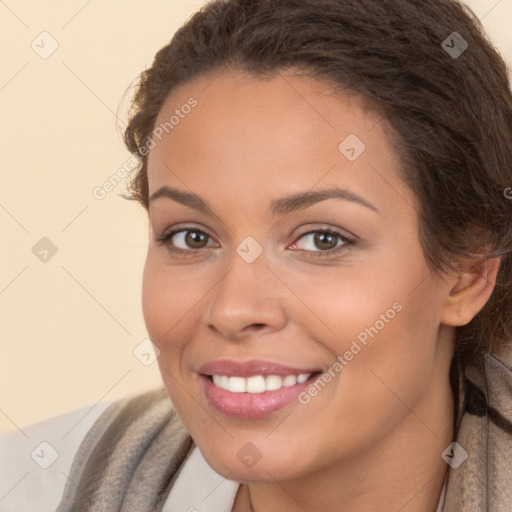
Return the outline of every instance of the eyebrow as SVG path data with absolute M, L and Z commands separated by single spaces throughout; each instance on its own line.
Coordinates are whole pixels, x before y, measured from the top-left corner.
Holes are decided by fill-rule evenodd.
M 379 210 L 372 204 L 357 194 L 347 189 L 336 187 L 333 187 L 324 189 L 312 191 L 301 192 L 281 198 L 272 200 L 270 210 L 273 215 L 283 215 L 300 210 L 302 210 L 316 203 L 329 199 L 340 199 L 350 201 L 379 213 Z M 149 203 L 161 198 L 166 198 L 195 209 L 204 213 L 209 213 L 213 211 L 208 202 L 196 194 L 179 190 L 169 186 L 163 186 L 150 195 Z

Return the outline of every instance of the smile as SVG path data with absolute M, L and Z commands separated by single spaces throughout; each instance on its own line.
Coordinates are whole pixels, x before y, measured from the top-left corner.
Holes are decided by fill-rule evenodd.
M 307 389 L 322 372 L 313 373 L 301 374 L 297 377 L 291 376 L 280 377 L 271 375 L 264 378 L 260 375 L 247 378 L 235 376 L 225 376 L 215 375 L 215 380 L 222 382 L 222 387 L 214 382 L 213 376 L 201 375 L 200 378 L 205 396 L 210 405 L 217 411 L 228 417 L 250 420 L 266 417 L 293 404 L 299 405 L 298 396 Z M 287 377 L 295 377 L 296 384 L 291 384 L 291 378 L 287 380 Z M 267 378 L 269 383 L 269 388 L 273 386 L 277 389 L 267 389 Z M 237 390 L 231 392 L 230 387 Z M 286 380 L 288 385 L 283 385 Z M 225 389 L 227 379 L 227 389 Z
M 214 385 L 225 390 L 235 393 L 263 393 L 267 391 L 273 391 L 278 390 L 284 387 L 288 387 L 305 382 L 311 375 L 311 373 L 297 375 L 288 375 L 284 377 L 277 375 L 271 375 L 267 376 L 259 375 L 253 376 L 246 378 L 239 376 L 213 375 L 211 377 Z

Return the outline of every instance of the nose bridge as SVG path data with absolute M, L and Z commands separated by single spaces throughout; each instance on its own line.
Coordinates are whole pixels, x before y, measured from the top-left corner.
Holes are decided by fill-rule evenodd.
M 262 251 L 254 260 L 254 245 L 248 240 L 241 243 L 231 256 L 228 263 L 229 268 L 212 293 L 205 317 L 205 322 L 226 337 L 235 339 L 241 336 L 246 328 L 257 325 L 260 329 L 266 327 L 271 330 L 282 328 L 286 318 L 282 303 L 279 299 L 276 285 L 273 281 L 271 272 L 267 266 L 267 259 Z M 247 258 L 247 254 L 251 254 L 251 258 Z

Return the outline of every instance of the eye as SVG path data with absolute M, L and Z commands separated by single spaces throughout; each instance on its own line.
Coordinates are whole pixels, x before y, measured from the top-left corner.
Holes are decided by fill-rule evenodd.
M 329 229 L 319 229 L 302 234 L 291 247 L 295 248 L 300 242 L 305 240 L 303 251 L 312 252 L 314 256 L 326 256 L 343 251 L 349 246 L 356 242 L 335 230 Z M 315 247 L 319 248 L 321 250 L 315 250 Z
M 315 257 L 329 256 L 347 249 L 351 245 L 356 241 L 335 230 L 324 228 L 310 231 L 301 235 L 290 247 L 296 249 L 310 253 Z M 203 231 L 193 227 L 183 228 L 173 230 L 166 232 L 156 239 L 161 245 L 165 245 L 169 252 L 177 254 L 191 255 L 207 247 L 211 236 Z M 303 243 L 303 248 L 297 247 L 301 243 Z
M 190 253 L 205 248 L 210 237 L 207 233 L 195 228 L 181 228 L 183 229 L 178 229 L 165 233 L 156 239 L 159 242 L 163 245 L 166 245 L 169 251 L 179 253 Z

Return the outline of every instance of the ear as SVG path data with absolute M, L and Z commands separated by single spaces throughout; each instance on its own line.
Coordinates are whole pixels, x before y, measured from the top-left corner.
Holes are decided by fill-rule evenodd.
M 491 295 L 495 285 L 501 257 L 496 258 L 474 260 L 460 273 L 453 278 L 451 288 L 441 312 L 441 323 L 452 326 L 460 326 L 468 324 L 484 306 Z

